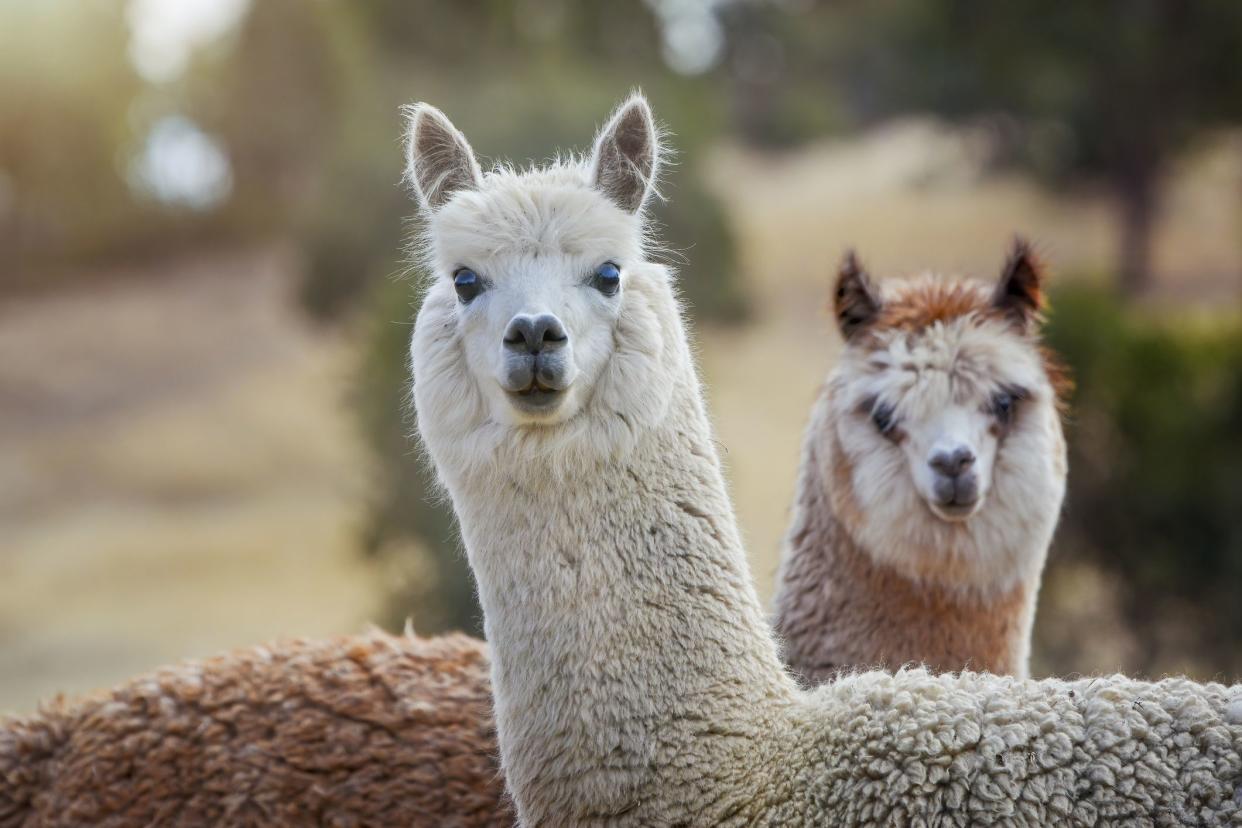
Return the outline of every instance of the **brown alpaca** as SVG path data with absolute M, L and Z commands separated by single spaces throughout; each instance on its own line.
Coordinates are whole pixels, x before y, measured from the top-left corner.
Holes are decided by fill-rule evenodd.
M 1018 241 L 994 289 L 976 283 L 928 278 L 876 288 L 851 254 L 838 277 L 834 308 L 847 346 L 814 408 L 805 438 L 793 517 L 777 586 L 776 623 L 788 665 L 808 684 L 822 683 L 842 669 L 922 663 L 936 671 L 974 670 L 1026 676 L 1030 633 L 1043 564 L 1064 494 L 1066 461 L 1057 400 L 1066 383 L 1063 372 L 1038 342 L 1041 273 L 1029 247 Z
M 57 699 L 36 715 L 0 722 L 0 824 L 3 828 L 102 825 L 115 827 L 181 825 L 275 826 L 506 826 L 514 824 L 497 764 L 485 645 L 464 635 L 425 639 L 375 633 L 320 641 L 292 640 L 159 670 L 104 693 L 70 703 Z

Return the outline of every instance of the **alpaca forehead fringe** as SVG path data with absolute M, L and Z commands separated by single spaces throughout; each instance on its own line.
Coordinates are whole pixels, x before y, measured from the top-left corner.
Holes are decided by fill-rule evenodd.
M 494 198 L 501 199 L 507 194 L 521 193 L 528 196 L 531 189 L 564 190 L 564 196 L 579 191 L 598 193 L 591 183 L 592 157 L 586 153 L 575 151 L 558 151 L 552 158 L 542 163 L 533 161 L 523 166 L 503 159 L 494 160 L 485 172 L 480 187 L 470 192 L 478 199 Z M 412 218 L 413 228 L 405 248 L 413 269 L 420 270 L 423 281 L 434 281 L 437 277 L 440 263 L 436 260 L 436 216 L 429 218 L 420 215 Z M 678 256 L 660 236 L 660 226 L 645 204 L 638 213 L 637 229 L 640 248 L 646 259 L 667 264 Z M 670 134 L 662 125 L 655 122 L 656 158 L 651 178 L 648 183 L 651 199 L 664 201 L 660 186 L 665 167 L 675 164 L 675 152 L 667 146 L 666 139 Z M 506 243 L 528 240 L 533 228 L 530 222 L 515 222 L 510 229 L 516 238 L 506 239 Z M 412 186 L 407 172 L 404 179 L 408 187 Z
M 949 279 L 928 273 L 913 279 L 881 283 L 883 299 L 879 313 L 861 335 L 850 342 L 845 358 L 862 376 L 875 376 L 895 368 L 914 374 L 930 370 L 948 372 L 958 399 L 1004 384 L 1006 375 L 1029 374 L 1025 382 L 1044 380 L 1053 393 L 1053 401 L 1060 409 L 1073 386 L 1067 369 L 1054 353 L 1040 344 L 1037 336 L 1015 330 L 993 304 L 991 287 L 975 280 Z M 907 377 L 907 387 L 915 378 Z

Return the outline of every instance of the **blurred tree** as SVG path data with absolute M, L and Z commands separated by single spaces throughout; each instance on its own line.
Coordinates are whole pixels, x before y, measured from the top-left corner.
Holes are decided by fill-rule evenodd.
M 151 215 L 131 199 L 119 161 L 133 142 L 123 114 L 134 104 L 142 84 L 125 59 L 126 32 L 122 5 L 118 0 L 79 7 L 66 4 L 0 3 L 0 250 L 0 285 L 34 284 L 35 274 L 25 263 L 59 264 L 77 257 L 105 253 L 143 236 L 142 224 Z
M 1118 272 L 1123 293 L 1134 296 L 1149 285 L 1151 232 L 1159 205 L 1162 176 L 1170 161 L 1210 129 L 1242 121 L 1242 4 L 1229 0 L 1110 0 L 1088 3 L 1049 3 L 1030 0 L 996 3 L 985 0 L 886 0 L 857 7 L 837 75 L 854 110 L 867 118 L 908 110 L 935 112 L 957 120 L 992 116 L 1010 159 L 1021 162 L 1053 184 L 1100 181 L 1113 193 L 1119 217 Z
M 1089 561 L 1105 570 L 1117 584 L 1125 631 L 1138 643 L 1133 663 L 1082 665 L 1087 671 L 1118 667 L 1151 675 L 1187 671 L 1206 677 L 1242 674 L 1242 604 L 1237 601 L 1237 585 L 1242 582 L 1242 325 L 1236 317 L 1203 326 L 1180 318 L 1177 325 L 1120 308 L 1108 295 L 1084 286 L 1058 290 L 1046 340 L 1071 364 L 1077 383 L 1069 432 L 1071 453 L 1068 498 L 1049 575 L 1055 581 L 1055 567 Z M 1061 663 L 1074 664 L 1074 652 L 1061 652 Z
M 200 56 L 186 82 L 191 115 L 224 140 L 232 167 L 234 191 L 226 210 L 232 227 L 239 235 L 262 238 L 286 234 L 311 211 L 326 159 L 338 139 L 345 92 L 341 81 L 349 64 L 341 53 L 342 23 L 348 20 L 337 4 L 309 4 L 293 0 L 265 0 L 251 4 L 236 33 L 220 48 Z
M 760 144 L 780 146 L 843 125 L 847 118 L 864 123 L 901 113 L 933 112 L 949 119 L 987 123 L 997 140 L 998 161 L 1020 163 L 1052 186 L 1104 185 L 1112 193 L 1118 216 L 1118 270 L 1122 292 L 1139 294 L 1149 285 L 1151 235 L 1159 209 L 1162 177 L 1170 162 L 1211 129 L 1242 122 L 1242 5 L 1231 0 L 1107 0 L 1090 3 L 1048 3 L 1037 0 L 881 0 L 869 3 L 787 0 L 733 4 L 727 8 L 735 112 L 743 135 Z
M 786 2 L 735 2 L 722 6 L 721 15 L 727 36 L 727 53 L 722 73 L 727 79 L 736 131 L 744 141 L 766 149 L 782 149 L 825 134 L 844 133 L 852 126 L 842 105 L 842 97 L 834 82 L 838 60 L 853 36 L 851 23 L 859 13 L 849 6 L 832 3 Z

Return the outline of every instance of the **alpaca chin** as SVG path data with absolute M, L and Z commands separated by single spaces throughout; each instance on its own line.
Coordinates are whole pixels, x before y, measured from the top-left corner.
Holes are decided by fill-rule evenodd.
M 546 427 L 558 424 L 572 417 L 577 408 L 571 401 L 572 389 L 545 391 L 537 388 L 519 393 L 505 392 L 512 411 L 514 424 L 520 426 Z
M 939 519 L 952 524 L 959 524 L 964 523 L 977 514 L 984 507 L 985 497 L 980 497 L 967 504 L 952 503 L 942 504 L 924 497 L 924 501 L 932 515 Z

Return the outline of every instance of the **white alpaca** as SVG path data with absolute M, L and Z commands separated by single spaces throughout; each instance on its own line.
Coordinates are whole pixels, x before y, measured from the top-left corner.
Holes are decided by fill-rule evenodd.
M 814 407 L 804 442 L 793 516 L 778 582 L 776 625 L 787 664 L 809 684 L 819 684 L 844 668 L 922 663 L 935 671 L 970 669 L 1026 677 L 1034 611 L 1043 565 L 1064 495 L 1067 466 L 1058 403 L 1064 372 L 1038 341 L 1041 268 L 1027 245 L 1018 241 L 994 290 L 980 283 L 927 277 L 875 287 L 851 253 L 842 265 L 835 292 L 835 310 L 846 347 Z
M 686 825 L 980 824 L 1219 823 L 1242 817 L 1235 791 L 1242 773 L 1242 723 L 1226 709 L 1242 689 L 1171 679 L 1154 685 L 1118 677 L 1076 682 L 1033 682 L 976 674 L 936 677 L 920 670 L 850 676 L 809 694 L 799 691 L 782 667 L 749 578 L 668 271 L 644 258 L 642 207 L 659 167 L 658 139 L 645 101 L 629 100 L 601 132 L 590 159 L 522 173 L 500 168 L 482 176 L 466 141 L 437 110 L 423 104 L 410 109 L 409 175 L 427 212 L 430 282 L 411 345 L 419 431 L 456 508 L 485 613 L 502 763 L 522 820 L 529 825 L 597 824 Z

